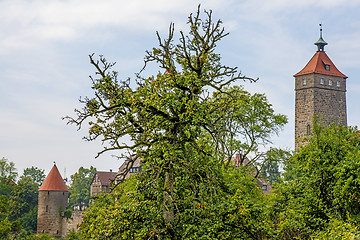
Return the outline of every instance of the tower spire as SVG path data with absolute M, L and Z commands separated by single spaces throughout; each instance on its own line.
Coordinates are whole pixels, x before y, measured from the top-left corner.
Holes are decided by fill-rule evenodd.
M 318 49 L 318 51 L 320 51 L 324 52 L 324 49 L 325 45 L 329 44 L 323 40 L 325 39 L 322 38 L 322 25 L 321 23 L 319 24 L 320 28 L 320 37 L 318 41 L 313 44 L 316 45 L 317 45 Z

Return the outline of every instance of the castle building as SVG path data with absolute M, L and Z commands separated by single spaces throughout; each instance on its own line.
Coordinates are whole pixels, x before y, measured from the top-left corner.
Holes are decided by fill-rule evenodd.
M 45 233 L 56 237 L 60 237 L 64 236 L 63 229 L 63 217 L 64 211 L 67 207 L 68 203 L 68 189 L 55 164 L 54 165 L 45 180 L 42 184 L 39 189 L 38 200 L 38 212 L 37 233 Z
M 327 44 L 322 37 L 322 30 L 320 27 L 320 37 L 318 41 L 314 43 L 317 47 L 317 51 L 307 64 L 301 71 L 294 75 L 295 79 L 295 150 L 305 143 L 303 138 L 312 134 L 314 116 L 317 116 L 320 123 L 326 126 L 330 124 L 336 124 L 347 125 L 346 100 L 346 81 L 347 77 L 337 69 L 335 65 L 325 53 L 324 48 Z
M 124 162 L 120 167 L 118 172 L 114 172 L 110 171 L 111 172 L 97 171 L 95 174 L 90 185 L 90 197 L 94 197 L 99 194 L 109 192 L 110 188 L 116 184 L 120 182 L 134 174 L 141 172 L 140 158 L 132 159 L 134 161 L 131 161 L 131 158 L 127 158 Z
M 90 196 L 93 197 L 101 193 L 104 193 L 109 192 L 110 188 L 115 180 L 116 176 L 117 176 L 117 172 L 111 172 L 113 171 L 107 172 L 101 171 L 97 171 L 94 176 L 90 185 Z

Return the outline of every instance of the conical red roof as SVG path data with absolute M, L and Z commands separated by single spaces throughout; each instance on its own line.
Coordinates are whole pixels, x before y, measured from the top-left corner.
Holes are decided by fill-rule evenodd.
M 313 73 L 317 73 L 326 75 L 335 76 L 346 78 L 347 78 L 347 76 L 340 72 L 333 63 L 324 51 L 317 51 L 315 54 L 307 64 L 301 71 L 294 75 L 294 77 Z M 326 69 L 325 65 L 329 66 L 328 70 Z
M 55 164 L 53 167 L 39 189 L 39 191 L 67 191 L 68 193 L 68 189 L 64 182 L 64 181 L 60 174 Z

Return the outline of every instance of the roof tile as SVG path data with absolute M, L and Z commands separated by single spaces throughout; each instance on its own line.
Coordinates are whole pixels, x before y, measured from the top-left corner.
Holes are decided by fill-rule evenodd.
M 53 167 L 46 178 L 42 184 L 39 189 L 39 191 L 64 191 L 68 192 L 68 189 L 55 164 Z
M 100 180 L 101 184 L 101 185 L 106 186 L 111 186 L 112 182 L 113 182 L 117 175 L 117 173 L 115 172 L 109 172 L 97 171 L 94 177 L 92 183 L 96 177 Z
M 326 75 L 335 76 L 346 78 L 347 78 L 347 76 L 340 72 L 333 63 L 324 51 L 317 51 L 315 54 L 307 64 L 301 71 L 294 75 L 294 77 L 313 73 L 317 73 Z M 329 65 L 330 66 L 329 70 L 325 70 L 325 65 Z

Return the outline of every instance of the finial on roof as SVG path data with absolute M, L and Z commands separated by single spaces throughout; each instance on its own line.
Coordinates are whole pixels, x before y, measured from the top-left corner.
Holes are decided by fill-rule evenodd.
M 321 23 L 319 24 L 320 28 L 320 38 L 322 38 L 322 24 Z
M 318 41 L 313 44 L 316 45 L 317 45 L 318 49 L 318 51 L 324 51 L 324 48 L 326 44 L 327 46 L 327 41 L 326 43 L 322 37 L 322 25 L 321 23 L 319 24 L 320 28 L 320 37 Z
M 54 161 L 53 160 L 54 166 L 56 166 L 56 162 Z

